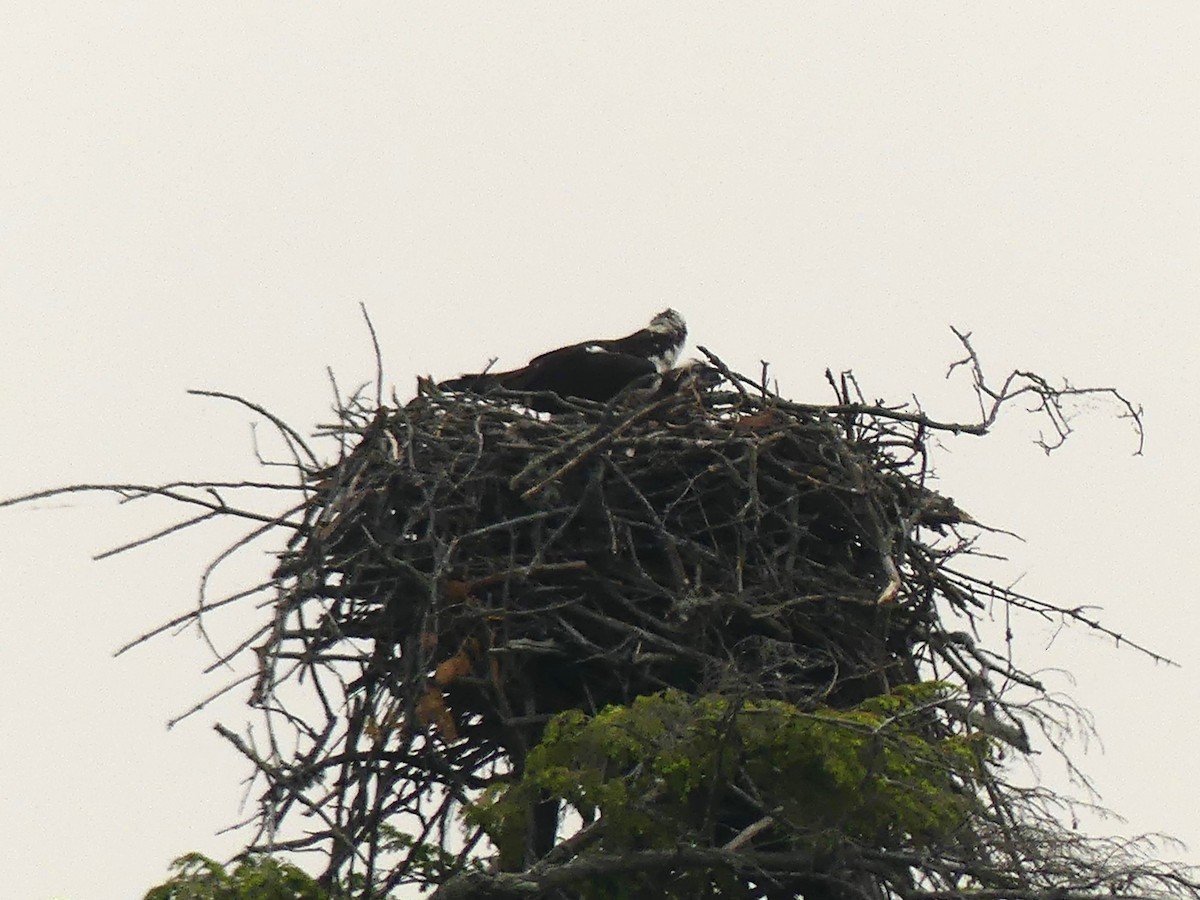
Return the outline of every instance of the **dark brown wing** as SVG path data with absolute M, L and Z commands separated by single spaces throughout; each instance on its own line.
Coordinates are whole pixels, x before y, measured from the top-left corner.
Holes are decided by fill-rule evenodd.
M 564 397 L 573 397 L 605 403 L 636 380 L 656 374 L 655 364 L 647 358 L 630 354 L 588 350 L 588 343 L 558 350 L 539 356 L 523 369 L 508 373 L 500 383 L 508 389 L 533 392 L 550 391 Z
M 663 360 L 663 367 L 669 368 L 673 364 L 687 338 L 687 329 L 682 317 L 672 310 L 666 310 L 653 319 L 651 325 L 618 339 L 600 339 L 582 342 L 547 352 L 534 357 L 530 360 L 530 365 L 539 364 L 561 354 L 571 357 L 580 352 L 596 352 L 605 351 L 615 354 L 624 354 L 653 361 Z

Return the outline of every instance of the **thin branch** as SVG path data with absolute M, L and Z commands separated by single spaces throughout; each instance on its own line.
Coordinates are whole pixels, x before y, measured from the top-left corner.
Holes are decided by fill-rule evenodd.
M 244 406 L 268 419 L 293 445 L 302 449 L 312 465 L 316 466 L 318 461 L 316 456 L 298 432 L 260 405 L 234 394 L 216 391 L 195 389 L 189 389 L 187 393 L 198 396 L 210 397 L 229 400 Z
M 374 353 L 376 377 L 375 382 L 376 387 L 375 398 L 375 404 L 377 408 L 382 406 L 383 374 L 382 354 L 377 334 L 366 307 L 366 303 L 360 302 L 360 310 L 369 332 Z

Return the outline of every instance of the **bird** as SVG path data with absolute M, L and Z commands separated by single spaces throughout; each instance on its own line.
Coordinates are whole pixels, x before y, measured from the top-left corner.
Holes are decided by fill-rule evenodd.
M 721 370 L 715 366 L 696 358 L 690 358 L 663 372 L 657 386 L 650 393 L 651 400 L 691 391 L 705 392 L 719 385 L 726 378 Z
M 437 385 L 442 391 L 484 393 L 494 388 L 531 393 L 552 393 L 561 398 L 574 398 L 604 403 L 609 401 L 636 382 L 644 379 L 648 388 L 658 388 L 662 376 L 674 367 L 687 337 L 687 327 L 682 315 L 669 308 L 654 316 L 647 326 L 621 338 L 590 340 L 555 349 L 534 357 L 523 367 L 509 371 L 469 374 L 443 381 Z M 532 408 L 550 412 L 559 411 L 563 406 L 548 398 L 533 398 L 528 405 Z

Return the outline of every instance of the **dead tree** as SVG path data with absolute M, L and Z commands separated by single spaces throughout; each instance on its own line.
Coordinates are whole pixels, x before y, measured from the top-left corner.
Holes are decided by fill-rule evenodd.
M 196 519 L 244 515 L 256 523 L 247 540 L 284 535 L 270 579 L 233 597 L 213 600 L 142 638 L 249 598 L 266 599 L 269 616 L 223 659 L 254 656 L 252 703 L 266 717 L 267 741 L 217 725 L 263 780 L 250 851 L 320 851 L 326 882 L 382 898 L 405 884 L 436 888 L 435 897 L 734 896 L 816 900 L 1200 896 L 1192 873 L 1157 860 L 1147 842 L 1085 839 L 1059 824 L 1057 796 L 1010 783 L 1011 761 L 1031 751 L 1031 733 L 1056 732 L 1072 714 L 1006 655 L 978 642 L 972 626 L 998 604 L 1103 630 L 1096 620 L 973 576 L 969 559 L 989 530 L 928 484 L 932 435 L 985 434 L 1004 405 L 1030 398 L 1051 427 L 1041 444 L 1051 450 L 1070 432 L 1064 405 L 1084 391 L 1019 371 L 991 389 L 967 335 L 960 336 L 981 408 L 977 423 L 941 423 L 918 408 L 865 402 L 851 376 L 830 377 L 835 403 L 801 404 L 723 366 L 726 388 L 598 404 L 564 401 L 553 417 L 531 413 L 528 395 L 498 392 L 482 397 L 448 394 L 423 381 L 409 403 L 352 397 L 337 404 L 337 459 L 322 465 L 298 433 L 271 417 L 294 450 L 296 504 L 281 514 L 259 512 L 227 500 L 236 484 L 84 485 L 61 490 L 115 490 L 128 497 L 163 495 L 204 508 Z M 1105 388 L 1132 420 L 1140 442 L 1140 410 Z

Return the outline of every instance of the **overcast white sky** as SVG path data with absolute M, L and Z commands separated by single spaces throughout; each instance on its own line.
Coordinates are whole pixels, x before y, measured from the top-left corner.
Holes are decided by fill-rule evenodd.
M 948 325 L 969 329 L 997 374 L 1014 365 L 1119 388 L 1146 406 L 1146 456 L 1109 407 L 1084 412 L 1072 443 L 1048 460 L 1032 444 L 1036 423 L 1014 414 L 991 440 L 953 439 L 938 461 L 945 491 L 976 516 L 1028 538 L 994 542 L 1024 590 L 1066 605 L 1096 604 L 1109 624 L 1184 664 L 1172 670 L 1088 635 L 1058 635 L 1041 622 L 1017 621 L 1030 660 L 1075 673 L 1048 677 L 1095 712 L 1105 751 L 1093 744 L 1083 764 L 1128 827 L 1177 834 L 1200 863 L 1194 755 L 1200 736 L 1196 663 L 1197 339 L 1200 335 L 1200 7 L 1196 3 L 896 4 L 527 3 L 519 5 L 249 2 L 7 2 L 0 6 L 0 402 L 0 496 L 74 482 L 256 477 L 247 410 L 185 395 L 187 387 L 232 391 L 259 401 L 304 431 L 329 417 L 328 365 L 349 385 L 374 374 L 358 304 L 366 302 L 383 343 L 387 381 L 407 397 L 419 372 L 447 376 L 499 357 L 506 366 L 561 342 L 626 333 L 668 304 L 686 314 L 694 338 L 748 372 L 769 359 L 786 394 L 824 401 L 823 369 L 854 368 L 869 394 L 901 401 L 913 394 L 945 419 L 971 414 L 967 385 L 941 381 L 957 350 Z M 169 859 L 192 848 L 228 856 L 239 838 L 213 834 L 238 818 L 243 764 L 210 726 L 244 723 L 244 691 L 167 732 L 163 724 L 222 682 L 194 634 L 162 639 L 114 661 L 114 648 L 193 603 L 200 570 L 232 534 L 217 527 L 96 564 L 90 556 L 174 521 L 170 506 L 82 496 L 0 511 L 1 681 L 0 860 L 5 896 L 35 900 L 127 900 L 164 878 Z M 231 590 L 269 567 L 262 549 L 233 562 L 216 587 Z M 253 616 L 233 611 L 225 635 L 238 635 Z

